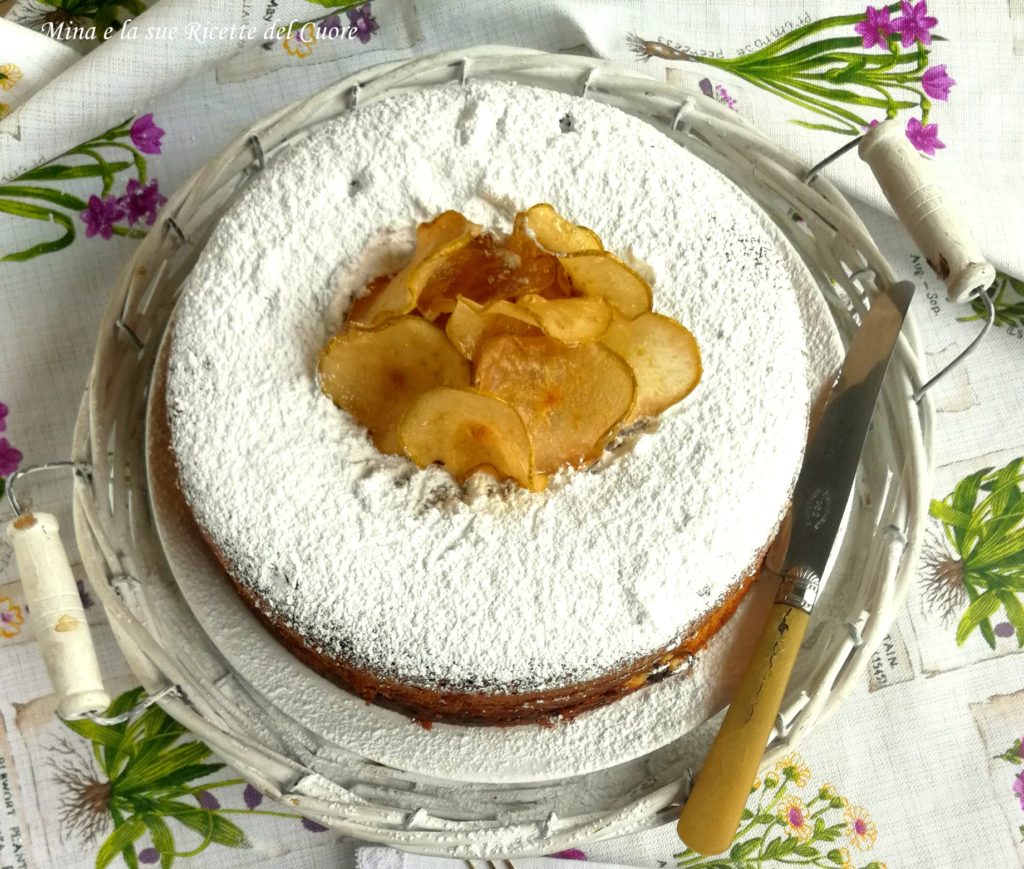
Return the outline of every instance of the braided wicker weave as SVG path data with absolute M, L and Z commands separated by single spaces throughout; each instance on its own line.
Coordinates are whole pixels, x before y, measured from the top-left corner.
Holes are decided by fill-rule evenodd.
M 693 758 L 675 744 L 616 768 L 549 783 L 484 785 L 433 779 L 376 764 L 340 746 L 325 746 L 249 687 L 230 667 L 211 642 L 180 643 L 195 621 L 165 560 L 151 514 L 147 489 L 145 421 L 148 392 L 159 346 L 184 279 L 197 260 L 215 222 L 271 156 L 353 108 L 395 94 L 444 83 L 483 79 L 511 80 L 599 100 L 642 118 L 728 176 L 755 199 L 786 234 L 812 271 L 845 339 L 874 293 L 895 278 L 847 200 L 825 180 L 802 181 L 808 167 L 715 101 L 591 59 L 494 46 L 373 67 L 258 123 L 180 188 L 113 288 L 76 430 L 72 457 L 92 473 L 78 475 L 74 494 L 77 541 L 94 588 L 132 668 L 150 693 L 172 685 L 179 689 L 160 703 L 260 790 L 347 834 L 426 853 L 499 856 L 547 853 L 589 840 L 632 832 L 669 820 L 686 792 Z M 860 677 L 905 596 L 924 524 L 932 417 L 927 400 L 918 406 L 909 398 L 920 381 L 915 329 L 908 323 L 888 377 L 829 594 L 842 595 L 843 620 L 824 621 L 811 636 L 813 654 L 803 655 L 765 760 L 770 764 L 831 712 Z

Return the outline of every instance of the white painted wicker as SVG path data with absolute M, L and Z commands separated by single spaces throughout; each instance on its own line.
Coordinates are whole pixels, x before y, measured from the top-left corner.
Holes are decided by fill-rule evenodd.
M 432 779 L 373 763 L 339 746 L 320 745 L 280 709 L 271 707 L 233 672 L 211 642 L 181 643 L 180 636 L 201 635 L 167 565 L 152 520 L 147 489 L 144 422 L 148 390 L 158 348 L 183 280 L 195 263 L 216 220 L 271 156 L 353 108 L 397 93 L 470 78 L 511 80 L 600 100 L 640 117 L 730 177 L 759 202 L 797 248 L 816 278 L 845 339 L 874 293 L 895 277 L 845 198 L 823 178 L 804 184 L 806 165 L 768 140 L 734 112 L 702 96 L 590 58 L 544 54 L 516 48 L 483 47 L 371 68 L 258 123 L 180 188 L 112 290 L 76 430 L 72 458 L 93 470 L 75 480 L 75 525 L 78 544 L 96 595 L 104 604 L 129 663 L 149 692 L 179 686 L 160 703 L 260 790 L 349 835 L 427 853 L 490 857 L 547 853 L 586 841 L 632 832 L 669 820 L 687 790 L 690 758 L 674 744 L 617 768 L 549 783 L 484 785 Z M 766 756 L 770 764 L 828 715 L 863 674 L 868 658 L 884 636 L 909 586 L 927 507 L 931 414 L 927 399 L 918 406 L 910 398 L 921 379 L 915 328 L 908 322 L 884 390 L 829 594 L 840 595 L 847 618 L 824 622 L 808 641 Z

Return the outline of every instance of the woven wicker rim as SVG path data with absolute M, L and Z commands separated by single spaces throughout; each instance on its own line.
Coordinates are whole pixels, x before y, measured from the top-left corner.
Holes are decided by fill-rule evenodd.
M 112 289 L 74 437 L 73 458 L 93 470 L 75 481 L 76 538 L 88 573 L 130 666 L 150 692 L 175 684 L 181 691 L 160 703 L 261 791 L 348 835 L 422 852 L 453 856 L 545 854 L 587 841 L 635 832 L 672 819 L 690 781 L 685 761 L 672 745 L 622 767 L 543 785 L 471 785 L 387 769 L 334 745 L 310 752 L 284 710 L 271 709 L 232 675 L 214 646 L 181 648 L 173 639 L 193 617 L 176 590 L 149 512 L 144 423 L 147 395 L 158 348 L 180 290 L 218 218 L 272 155 L 356 107 L 391 95 L 441 84 L 484 79 L 514 81 L 595 99 L 640 117 L 731 178 L 760 204 L 798 250 L 817 280 L 845 341 L 873 295 L 893 282 L 895 276 L 846 199 L 824 179 L 803 183 L 808 166 L 767 139 L 734 112 L 703 96 L 588 58 L 488 46 L 377 66 L 356 74 L 255 124 L 176 192 Z M 857 500 L 832 580 L 847 589 L 850 618 L 823 624 L 794 679 L 763 763 L 772 764 L 836 708 L 864 671 L 908 591 L 926 517 L 932 421 L 929 401 L 916 404 L 909 397 L 922 381 L 916 328 L 907 322 L 875 418 L 873 442 L 863 461 Z

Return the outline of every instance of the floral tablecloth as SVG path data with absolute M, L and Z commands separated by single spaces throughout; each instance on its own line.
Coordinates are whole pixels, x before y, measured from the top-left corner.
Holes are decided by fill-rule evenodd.
M 174 188 L 254 120 L 365 65 L 465 45 L 496 42 L 608 57 L 670 82 L 690 85 L 746 115 L 805 159 L 819 158 L 878 119 L 893 116 L 963 198 L 963 212 L 1000 274 L 992 293 L 998 323 L 986 343 L 932 393 L 938 419 L 930 529 L 915 588 L 856 693 L 793 754 L 758 778 L 732 851 L 716 859 L 684 851 L 670 827 L 565 853 L 559 858 L 654 866 L 1010 867 L 1024 864 L 1024 415 L 1024 244 L 1021 107 L 1024 103 L 1024 4 L 1016 0 L 906 2 L 872 8 L 839 0 L 786 4 L 449 0 L 383 0 L 345 5 L 322 0 L 242 0 L 214 5 L 188 0 L 101 2 L 19 0 L 0 22 L 0 483 L 20 465 L 65 458 L 107 288 Z M 217 867 L 417 864 L 395 852 L 364 849 L 264 799 L 156 706 L 128 725 L 62 724 L 30 630 L 30 618 L 8 544 L 0 540 L 0 867 L 143 865 Z M 864 167 L 849 157 L 828 170 L 854 201 L 897 271 L 919 282 L 914 308 L 932 370 L 950 360 L 977 332 L 982 305 L 955 308 L 887 210 Z M 130 708 L 139 691 L 85 582 L 79 588 L 116 708 Z M 33 500 L 70 526 L 67 484 L 49 481 L 31 485 Z

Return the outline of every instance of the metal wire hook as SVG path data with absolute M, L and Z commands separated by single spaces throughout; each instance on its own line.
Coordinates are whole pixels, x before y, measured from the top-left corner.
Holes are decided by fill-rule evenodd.
M 145 347 L 144 343 L 131 328 L 126 324 L 122 318 L 118 318 L 115 322 L 115 327 L 128 337 L 128 338 L 138 351 L 142 351 Z
M 18 469 L 8 478 L 6 491 L 7 499 L 15 515 L 19 516 L 23 514 L 24 510 L 16 495 L 16 484 L 21 478 L 37 472 L 65 468 L 72 468 L 76 474 L 83 471 L 87 472 L 92 469 L 89 465 L 72 461 L 57 461 Z
M 805 183 L 809 184 L 815 180 L 822 170 L 831 163 L 858 146 L 864 136 L 862 135 L 851 140 L 813 166 L 805 175 L 803 179 Z
M 254 153 L 257 170 L 262 171 L 266 165 L 265 152 L 261 141 L 257 134 L 252 134 L 247 141 L 249 146 Z
M 123 713 L 113 716 L 104 716 L 98 713 L 86 713 L 85 717 L 97 724 L 107 726 L 114 725 L 126 722 L 167 696 L 183 696 L 176 685 L 170 685 L 153 694 L 144 696 L 135 706 Z
M 994 324 L 995 316 L 995 305 L 987 292 L 983 291 L 978 294 L 987 308 L 988 314 L 986 321 L 980 332 L 963 351 L 918 389 L 912 396 L 914 401 L 920 403 L 926 392 L 931 389 L 944 377 L 963 362 L 980 344 Z
M 965 361 L 968 356 L 978 347 L 993 325 L 995 318 L 995 310 L 994 303 L 985 290 L 980 290 L 977 294 L 986 306 L 988 314 L 985 324 L 977 336 L 951 361 L 913 393 L 912 397 L 915 403 L 920 403 L 926 393 L 936 385 L 940 380 Z M 824 168 L 840 157 L 857 147 L 865 136 L 861 135 L 854 138 L 810 168 L 805 175 L 803 181 L 808 184 L 812 183 Z M 862 269 L 849 276 L 851 280 L 855 280 L 873 269 Z
M 173 217 L 168 216 L 164 221 L 164 228 L 165 232 L 170 232 L 176 239 L 179 245 L 184 245 L 189 241 L 185 234 Z

